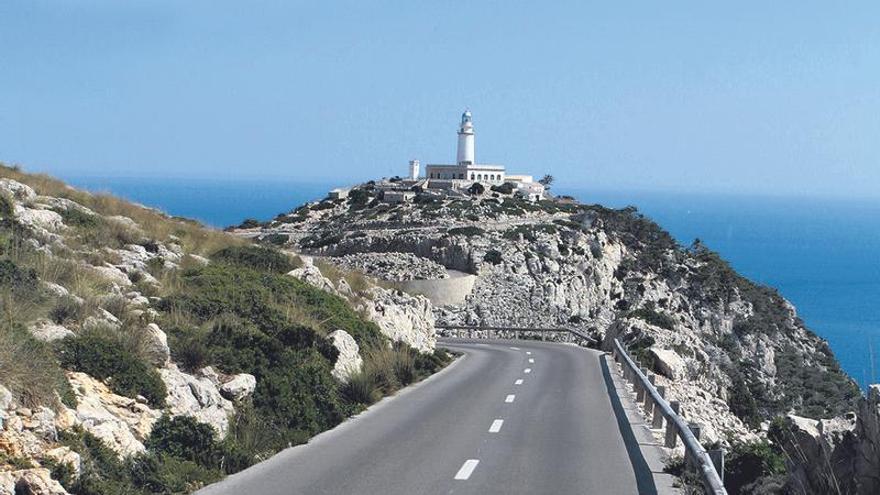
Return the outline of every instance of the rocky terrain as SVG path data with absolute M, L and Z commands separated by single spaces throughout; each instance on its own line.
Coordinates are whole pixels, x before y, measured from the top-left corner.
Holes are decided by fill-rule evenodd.
M 332 426 L 387 394 L 438 369 L 448 361 L 444 352 L 435 353 L 434 316 L 430 301 L 374 285 L 362 275 L 244 242 L 238 238 L 111 197 L 84 193 L 45 176 L 35 176 L 3 166 L 0 175 L 0 494 L 98 494 L 187 493 Z
M 382 201 L 382 184 L 369 183 L 353 188 L 348 198 L 310 203 L 256 227 L 238 229 L 239 233 L 357 268 L 394 279 L 399 269 L 390 266 L 386 275 L 381 264 L 345 261 L 376 259 L 379 253 L 404 253 L 444 267 L 475 274 L 478 278 L 465 303 L 433 308 L 438 324 L 518 326 L 564 326 L 588 332 L 608 349 L 613 338 L 621 339 L 643 363 L 657 373 L 672 399 L 681 401 L 684 416 L 703 425 L 703 439 L 733 447 L 763 443 L 773 419 L 793 415 L 818 419 L 847 413 L 860 407 L 860 390 L 840 369 L 826 342 L 806 328 L 791 304 L 771 288 L 759 286 L 738 275 L 715 253 L 698 241 L 686 247 L 634 209 L 612 210 L 596 205 L 581 205 L 570 199 L 553 199 L 532 203 L 512 197 L 499 187 L 468 198 L 453 198 L 430 192 L 419 192 L 413 202 L 393 205 Z
M 448 274 L 444 266 L 425 258 L 409 253 L 401 253 L 385 252 L 383 253 L 356 253 L 338 257 L 330 258 L 331 262 L 344 269 L 357 271 L 378 278 L 391 281 L 424 280 L 429 280 L 447 278 Z

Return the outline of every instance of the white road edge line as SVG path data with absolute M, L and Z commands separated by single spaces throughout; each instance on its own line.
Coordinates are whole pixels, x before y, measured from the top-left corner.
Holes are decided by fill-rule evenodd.
M 515 350 L 520 350 L 520 348 L 511 346 L 510 349 Z
M 510 403 L 514 402 L 515 398 L 515 395 L 511 394 L 509 395 L 507 395 L 505 399 L 505 403 Z
M 529 358 L 529 363 L 533 363 L 535 362 L 533 358 Z
M 456 474 L 454 478 L 456 480 L 467 480 L 471 475 L 476 467 L 479 463 L 479 460 L 475 459 L 466 460 L 462 466 Z
M 524 371 L 524 373 L 529 374 L 527 373 L 531 373 L 531 368 L 526 368 Z
M 495 433 L 499 432 L 504 422 L 504 421 L 500 419 L 495 419 L 492 423 L 489 429 L 489 433 Z
M 514 384 L 515 385 L 521 385 L 523 383 L 523 379 L 517 379 Z

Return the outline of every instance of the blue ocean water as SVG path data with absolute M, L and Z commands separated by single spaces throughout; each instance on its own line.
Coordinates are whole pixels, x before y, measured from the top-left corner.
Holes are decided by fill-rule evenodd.
M 557 193 L 573 195 L 585 203 L 598 203 L 611 207 L 636 206 L 687 246 L 696 237 L 720 253 L 739 272 L 755 281 L 775 287 L 797 307 L 801 316 L 812 330 L 828 340 L 844 369 L 863 386 L 880 378 L 880 358 L 871 366 L 871 348 L 880 356 L 880 202 L 800 198 L 783 198 L 640 192 L 615 192 L 560 188 Z M 208 225 L 219 227 L 237 224 L 246 218 L 269 219 L 306 201 L 321 198 L 336 184 L 276 180 L 150 179 L 65 177 L 71 184 L 91 190 L 109 192 L 178 215 L 197 219 Z

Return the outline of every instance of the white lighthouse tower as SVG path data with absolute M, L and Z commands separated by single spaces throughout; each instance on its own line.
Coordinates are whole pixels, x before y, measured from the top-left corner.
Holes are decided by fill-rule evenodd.
M 472 122 L 472 116 L 470 111 L 466 110 L 462 115 L 460 128 L 458 132 L 457 163 L 460 166 L 467 166 L 475 164 L 474 135 L 474 130 Z

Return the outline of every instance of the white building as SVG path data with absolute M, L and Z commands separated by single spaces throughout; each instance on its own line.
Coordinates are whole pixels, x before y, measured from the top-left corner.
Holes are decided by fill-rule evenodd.
M 485 164 L 477 164 L 475 158 L 475 135 L 471 111 L 465 111 L 462 116 L 458 135 L 457 164 L 427 164 L 426 169 L 426 177 L 429 181 L 465 181 L 468 185 L 474 182 L 489 184 L 501 184 L 505 182 L 505 167 L 501 165 Z

